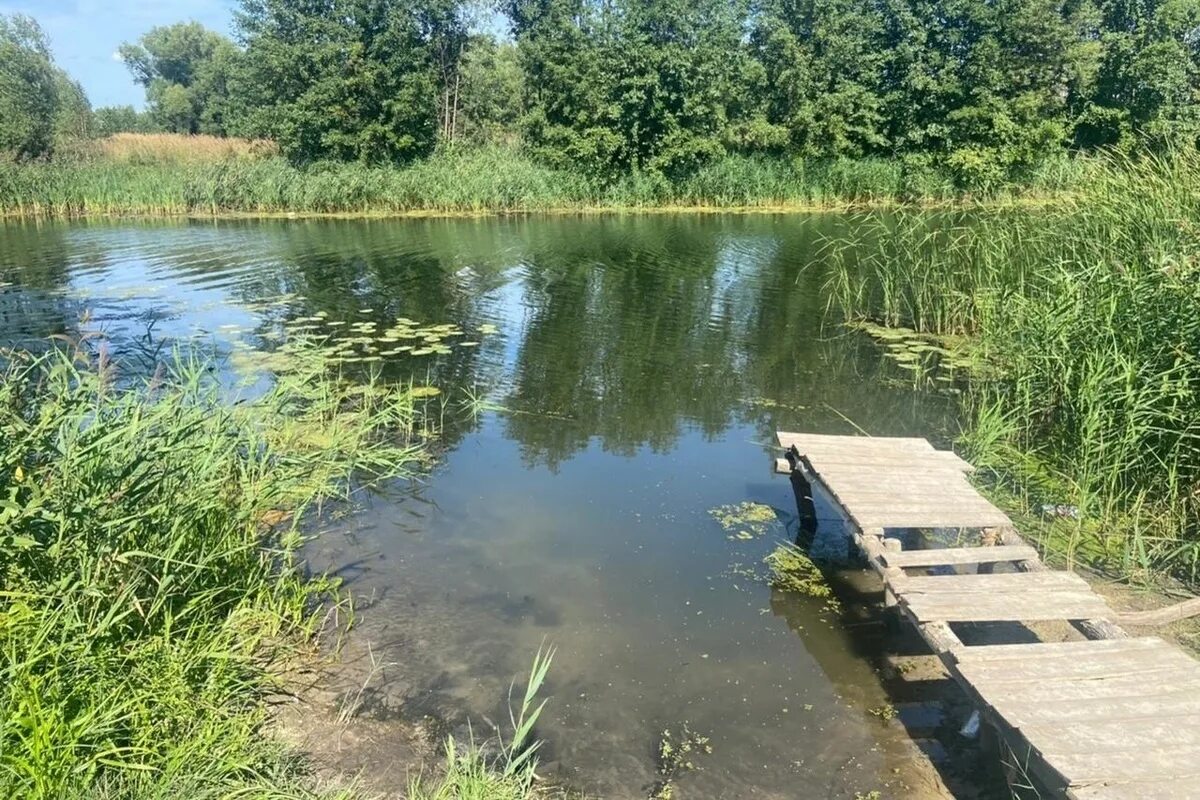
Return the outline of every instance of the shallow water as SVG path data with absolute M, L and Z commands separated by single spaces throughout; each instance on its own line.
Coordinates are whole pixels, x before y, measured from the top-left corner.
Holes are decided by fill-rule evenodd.
M 0 224 L 0 344 L 26 343 L 49 335 L 105 334 L 131 372 L 182 341 L 224 353 L 269 344 L 287 320 L 324 311 L 330 320 L 458 324 L 481 343 L 442 355 L 388 357 L 387 374 L 435 383 L 447 452 L 424 481 L 372 497 L 362 512 L 335 525 L 313 546 L 313 564 L 342 574 L 362 600 L 360 632 L 381 666 L 370 713 L 499 720 L 509 685 L 544 641 L 557 647 L 543 725 L 545 771 L 597 796 L 642 798 L 657 779 L 655 754 L 662 731 L 688 728 L 711 737 L 714 752 L 678 780 L 682 797 L 848 797 L 878 789 L 886 796 L 914 796 L 927 789 L 909 766 L 915 754 L 903 729 L 869 713 L 888 700 L 864 643 L 815 601 L 774 592 L 761 578 L 761 560 L 779 539 L 797 538 L 796 507 L 790 485 L 770 470 L 774 429 L 944 437 L 953 426 L 951 402 L 904 379 L 864 337 L 827 323 L 820 246 L 852 223 L 844 217 L 763 215 L 435 220 Z M 745 540 L 722 528 L 708 511 L 747 500 L 771 506 L 778 516 L 765 533 Z

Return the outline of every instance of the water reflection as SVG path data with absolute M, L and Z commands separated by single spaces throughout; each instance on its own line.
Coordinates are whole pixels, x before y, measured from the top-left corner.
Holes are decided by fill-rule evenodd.
M 885 697 L 871 665 L 836 620 L 747 576 L 781 537 L 795 538 L 795 502 L 787 481 L 770 476 L 766 449 L 775 428 L 937 436 L 952 429 L 951 404 L 899 380 L 868 343 L 824 324 L 822 240 L 846 234 L 844 217 L 761 216 L 521 218 L 473 220 L 0 224 L 1 334 L 8 340 L 104 332 L 119 353 L 147 347 L 202 346 L 226 354 L 240 342 L 269 348 L 289 321 L 322 313 L 327 320 L 448 322 L 479 335 L 480 346 L 427 357 L 396 355 L 382 364 L 389 377 L 435 383 L 446 390 L 446 459 L 426 482 L 375 500 L 368 510 L 319 539 L 313 561 L 342 572 L 369 605 L 361 633 L 390 667 L 373 706 L 378 713 L 497 719 L 509 683 L 545 638 L 560 647 L 549 687 L 555 698 L 543 727 L 551 771 L 605 797 L 639 797 L 656 780 L 654 754 L 660 732 L 683 722 L 712 736 L 715 753 L 680 783 L 689 798 L 848 796 L 881 788 L 887 796 L 914 796 L 902 769 L 913 757 L 904 734 L 865 713 Z M 769 504 L 784 521 L 762 539 L 730 542 L 707 509 L 747 500 Z M 455 402 L 470 395 L 501 411 L 457 414 Z

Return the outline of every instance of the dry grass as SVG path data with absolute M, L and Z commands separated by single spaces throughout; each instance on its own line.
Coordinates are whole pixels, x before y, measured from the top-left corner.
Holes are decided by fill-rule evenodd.
M 279 149 L 273 142 L 266 140 L 252 140 L 201 135 L 120 133 L 94 142 L 94 155 L 112 161 L 131 164 L 202 163 L 235 159 L 256 159 L 276 155 Z

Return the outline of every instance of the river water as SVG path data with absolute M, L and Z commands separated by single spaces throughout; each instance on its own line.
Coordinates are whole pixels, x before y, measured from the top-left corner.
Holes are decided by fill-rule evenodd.
M 919 758 L 903 726 L 871 714 L 890 700 L 878 673 L 877 636 L 828 613 L 821 602 L 772 590 L 762 578 L 761 560 L 780 540 L 797 538 L 796 507 L 789 483 L 770 470 L 774 429 L 925 436 L 943 441 L 955 425 L 948 397 L 912 384 L 864 337 L 837 326 L 827 312 L 821 249 L 854 222 L 841 216 L 646 215 L 465 220 L 4 223 L 0 229 L 0 343 L 16 345 L 52 335 L 104 335 L 126 364 L 149 363 L 179 342 L 201 343 L 223 357 L 239 347 L 267 347 L 286 320 L 318 314 L 329 320 L 457 324 L 481 343 L 442 354 L 388 356 L 384 372 L 442 387 L 437 409 L 446 451 L 429 476 L 365 500 L 362 511 L 328 526 L 311 550 L 314 566 L 341 574 L 360 599 L 358 632 L 381 666 L 370 709 L 373 714 L 478 721 L 500 719 L 507 690 L 543 642 L 557 647 L 541 726 L 546 772 L 598 797 L 644 797 L 658 778 L 655 754 L 663 731 L 687 728 L 710 737 L 713 751 L 679 778 L 679 796 L 690 798 L 912 796 L 937 796 L 938 788 L 910 766 Z M 750 501 L 771 507 L 776 517 L 744 539 L 721 525 L 710 510 Z

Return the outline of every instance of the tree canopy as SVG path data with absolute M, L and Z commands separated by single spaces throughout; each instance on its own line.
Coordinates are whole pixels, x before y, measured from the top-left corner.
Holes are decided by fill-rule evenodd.
M 1200 131 L 1200 0 L 403 0 L 242 0 L 236 16 L 236 42 L 191 22 L 155 28 L 120 53 L 147 93 L 149 123 L 129 109 L 106 109 L 91 122 L 100 132 L 149 125 L 170 131 L 270 137 L 293 161 L 405 162 L 429 154 L 440 142 L 518 142 L 544 162 L 611 178 L 634 170 L 672 178 L 732 153 L 804 159 L 880 156 L 949 166 L 965 185 L 996 183 L 1069 148 L 1194 146 Z M 32 20 L 12 16 L 0 24 L 0 149 L 28 156 L 48 151 L 56 136 L 85 132 L 82 91 L 53 65 L 44 35 Z
M 25 15 L 0 16 L 0 153 L 22 158 L 38 157 L 49 153 L 57 142 L 70 137 L 84 137 L 89 134 L 91 111 L 86 95 L 80 86 L 54 64 L 48 39 L 36 21 Z
M 226 134 L 229 109 L 229 77 L 240 54 L 231 40 L 192 21 L 150 29 L 136 44 L 123 44 L 118 52 L 139 84 L 145 87 L 150 116 L 162 130 L 180 133 Z

